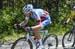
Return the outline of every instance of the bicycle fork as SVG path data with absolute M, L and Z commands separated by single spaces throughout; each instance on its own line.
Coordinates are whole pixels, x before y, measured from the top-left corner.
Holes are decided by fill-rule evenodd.
M 74 38 L 73 35 L 74 37 L 74 32 L 72 30 L 71 33 L 70 33 L 68 38 L 66 39 L 69 41 L 70 41 Z

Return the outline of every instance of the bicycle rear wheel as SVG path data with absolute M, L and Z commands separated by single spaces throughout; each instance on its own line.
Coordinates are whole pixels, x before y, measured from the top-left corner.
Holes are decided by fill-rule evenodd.
M 54 47 L 54 49 L 58 47 L 58 39 L 56 35 L 54 34 L 50 34 L 47 36 L 46 37 L 43 42 L 44 46 L 45 46 L 49 49 L 53 49 Z
M 22 38 L 17 39 L 13 44 L 11 48 L 12 49 L 33 49 L 33 46 L 31 41 L 29 39 L 27 42 L 25 37 L 20 37 Z
M 72 29 L 71 31 L 66 32 L 63 37 L 62 42 L 62 46 L 65 47 L 73 47 L 74 45 L 75 37 L 74 39 L 75 34 L 74 36 Z

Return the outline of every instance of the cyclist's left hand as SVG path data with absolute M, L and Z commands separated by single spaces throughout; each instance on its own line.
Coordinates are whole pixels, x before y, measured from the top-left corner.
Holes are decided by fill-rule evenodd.
M 68 23 L 66 22 L 64 22 L 63 27 L 66 27 Z
M 25 31 L 30 31 L 31 29 L 31 27 L 25 27 Z

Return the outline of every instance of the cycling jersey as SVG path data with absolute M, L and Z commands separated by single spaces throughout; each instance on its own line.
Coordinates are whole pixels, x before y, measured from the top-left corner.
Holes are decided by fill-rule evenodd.
M 30 17 L 34 19 L 37 23 L 40 21 L 42 22 L 42 27 L 44 27 L 51 23 L 51 19 L 48 12 L 41 9 L 33 9 L 31 13 L 31 16 Z

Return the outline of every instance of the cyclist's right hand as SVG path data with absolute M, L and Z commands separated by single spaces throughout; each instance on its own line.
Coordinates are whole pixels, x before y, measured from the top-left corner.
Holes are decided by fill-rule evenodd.
M 65 26 L 69 23 L 65 22 L 63 23 L 63 27 L 67 27 Z
M 14 24 L 14 27 L 17 29 L 21 27 L 19 24 Z

